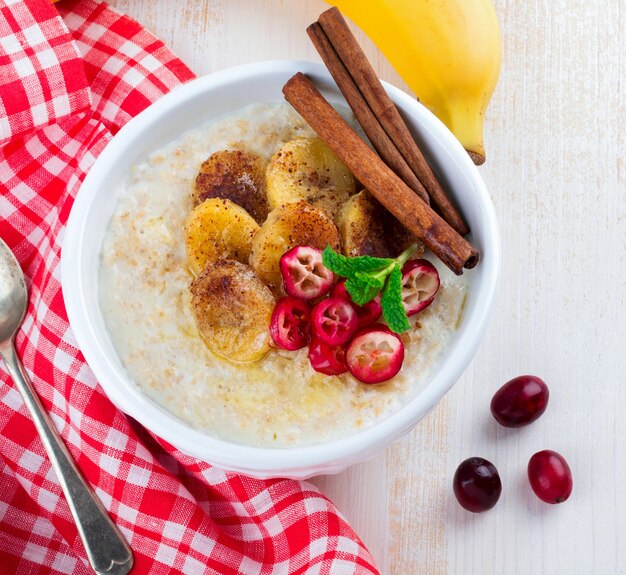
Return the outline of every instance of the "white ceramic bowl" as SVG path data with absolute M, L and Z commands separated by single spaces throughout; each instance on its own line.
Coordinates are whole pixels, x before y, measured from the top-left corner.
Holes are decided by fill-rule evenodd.
M 102 239 L 117 201 L 117 194 L 132 166 L 146 159 L 148 155 L 202 122 L 256 102 L 283 101 L 281 88 L 296 71 L 306 72 L 331 102 L 345 102 L 324 66 L 306 62 L 278 61 L 251 64 L 214 73 L 177 88 L 133 119 L 117 134 L 95 162 L 78 194 L 68 222 L 62 253 L 62 286 L 70 323 L 82 352 L 106 393 L 115 405 L 153 432 L 184 452 L 222 468 L 263 478 L 276 477 L 306 478 L 314 475 L 338 472 L 369 457 L 410 430 L 448 391 L 471 361 L 486 328 L 496 287 L 500 263 L 500 242 L 494 208 L 480 175 L 459 143 L 441 122 L 416 100 L 393 86 L 384 85 L 438 172 L 446 188 L 455 198 L 472 230 L 470 240 L 481 252 L 481 263 L 471 272 L 470 293 L 462 321 L 455 338 L 421 393 L 393 415 L 354 435 L 328 443 L 305 447 L 281 449 L 251 447 L 225 442 L 193 429 L 143 394 L 128 376 L 116 354 L 99 307 L 98 270 Z

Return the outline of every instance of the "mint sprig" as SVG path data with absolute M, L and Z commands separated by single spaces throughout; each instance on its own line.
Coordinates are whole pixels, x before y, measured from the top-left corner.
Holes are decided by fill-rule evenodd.
M 323 264 L 337 275 L 347 278 L 345 287 L 355 304 L 364 305 L 381 293 L 381 305 L 384 318 L 391 330 L 397 333 L 402 333 L 411 328 L 402 301 L 402 267 L 411 257 L 417 249 L 417 245 L 413 244 L 395 259 L 366 256 L 348 257 L 336 252 L 328 245 L 323 252 Z
M 335 251 L 328 245 L 323 252 L 323 262 L 326 267 L 342 277 L 347 277 L 356 272 L 371 272 L 379 270 L 395 261 L 390 258 L 378 258 L 369 256 L 349 257 L 343 255 Z

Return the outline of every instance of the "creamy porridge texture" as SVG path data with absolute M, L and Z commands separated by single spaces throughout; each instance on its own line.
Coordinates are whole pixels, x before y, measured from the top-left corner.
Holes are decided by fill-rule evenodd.
M 273 350 L 257 363 L 235 365 L 215 357 L 203 342 L 190 307 L 189 285 L 191 280 L 183 234 L 184 222 L 192 207 L 193 183 L 201 163 L 213 152 L 226 149 L 246 149 L 269 159 L 284 143 L 299 135 L 313 136 L 311 129 L 288 104 L 264 104 L 251 106 L 190 131 L 134 168 L 122 193 L 104 240 L 100 272 L 100 299 L 105 321 L 123 365 L 137 385 L 150 397 L 193 426 L 219 438 L 248 445 L 283 447 L 308 445 L 345 437 L 394 412 L 418 393 L 432 373 L 432 369 L 457 328 L 467 291 L 467 279 L 455 276 L 430 255 L 441 277 L 441 287 L 432 306 L 410 319 L 418 325 L 403 337 L 406 355 L 402 371 L 387 383 L 375 385 L 358 384 L 349 374 L 331 377 L 316 372 L 311 368 L 305 348 L 295 352 Z

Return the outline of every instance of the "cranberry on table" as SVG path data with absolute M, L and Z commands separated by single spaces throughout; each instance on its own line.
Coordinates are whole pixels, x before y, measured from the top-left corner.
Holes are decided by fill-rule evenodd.
M 455 495 L 460 505 L 467 510 L 476 513 L 487 511 L 495 506 L 501 494 L 502 486 L 498 471 L 492 463 L 482 457 L 473 457 L 465 460 L 458 467 L 453 478 L 453 487 Z
M 567 462 L 560 453 L 550 450 L 543 450 L 533 455 L 530 459 L 528 465 L 528 476 L 530 484 L 535 494 L 543 501 L 547 503 L 554 504 L 561 503 L 567 500 L 571 494 L 573 487 L 573 480 L 571 471 Z
M 491 402 L 491 411 L 495 419 L 503 426 L 513 428 L 528 425 L 540 417 L 547 408 L 549 397 L 549 391 L 547 385 L 540 378 L 530 375 L 522 375 L 511 380 L 502 386 L 494 395 Z
M 311 316 L 313 334 L 321 341 L 331 346 L 343 345 L 349 341 L 358 327 L 358 318 L 354 307 L 346 300 L 336 297 L 329 297 L 314 306 Z
M 330 290 L 334 282 L 334 273 L 323 265 L 321 250 L 308 246 L 296 246 L 282 255 L 279 263 L 285 291 L 291 296 L 307 300 L 315 299 L 323 295 Z
M 355 304 L 346 289 L 345 284 L 346 280 L 344 278 L 332 288 L 331 296 L 335 297 L 339 297 L 351 303 L 355 310 L 359 321 L 359 327 L 363 327 L 370 325 L 378 320 L 382 314 L 382 309 L 380 301 L 380 294 L 379 294 L 369 302 L 361 306 Z
M 339 375 L 348 371 L 346 364 L 345 349 L 343 346 L 331 346 L 314 337 L 309 345 L 308 355 L 310 363 L 315 371 L 328 375 Z
M 278 300 L 271 317 L 270 324 L 270 334 L 275 344 L 280 348 L 292 351 L 302 348 L 309 342 L 310 338 L 311 325 L 310 320 L 311 308 L 307 303 L 299 299 L 287 296 Z

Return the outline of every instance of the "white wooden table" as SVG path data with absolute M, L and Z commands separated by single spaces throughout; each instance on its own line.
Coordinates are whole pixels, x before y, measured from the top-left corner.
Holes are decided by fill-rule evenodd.
M 312 480 L 338 505 L 371 550 L 383 574 L 445 573 L 585 575 L 626 573 L 626 142 L 626 10 L 623 0 L 495 0 L 503 34 L 503 65 L 499 84 L 489 109 L 486 128 L 487 162 L 480 170 L 495 202 L 503 236 L 504 264 L 492 322 L 475 360 L 445 399 L 408 437 L 371 461 L 334 476 Z M 267 59 L 319 59 L 304 30 L 328 5 L 320 0 L 110 0 L 112 4 L 136 18 L 166 42 L 199 75 L 238 64 Z M 499 428 L 488 412 L 492 392 L 509 379 L 524 372 L 542 376 L 552 389 L 548 412 L 532 426 L 516 431 Z M 450 486 L 457 463 L 477 454 L 496 463 L 504 485 L 499 504 L 487 514 L 473 515 L 458 507 Z M 546 447 L 560 452 L 570 461 L 575 481 L 572 499 L 559 506 L 544 505 L 531 492 L 526 479 L 526 465 L 531 454 Z M 402 81 L 362 33 L 356 33 L 382 78 L 406 89 Z

